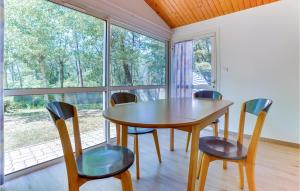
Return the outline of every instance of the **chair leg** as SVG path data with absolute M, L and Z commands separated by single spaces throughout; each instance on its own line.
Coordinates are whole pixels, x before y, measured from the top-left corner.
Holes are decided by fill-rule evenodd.
M 69 191 L 80 191 L 80 188 L 78 187 L 73 187 L 71 188 L 69 184 Z
M 122 190 L 125 191 L 133 191 L 132 181 L 131 176 L 129 171 L 128 170 L 126 171 L 120 175 L 121 177 Z
M 118 124 L 116 124 L 116 135 L 117 141 L 117 145 L 120 145 L 120 135 L 121 137 L 120 132 L 120 125 Z
M 189 144 L 190 142 L 191 134 L 189 131 L 187 135 L 186 148 L 186 152 L 188 152 Z
M 133 149 L 133 151 L 134 155 L 136 151 L 135 148 L 136 146 L 135 135 L 134 136 Z
M 198 191 L 204 191 L 205 183 L 208 171 L 210 159 L 208 155 L 207 154 L 203 154 L 202 162 L 201 167 L 200 175 L 199 186 Z
M 162 162 L 161 157 L 159 143 L 158 137 L 157 130 L 154 130 L 152 134 L 153 134 L 153 136 L 155 144 L 157 154 L 159 162 L 161 163 Z
M 172 127 L 170 130 L 170 151 L 174 151 L 174 130 Z
M 213 126 L 214 132 L 214 136 L 217 137 L 218 137 L 218 123 L 214 123 Z
M 227 161 L 224 160 L 223 163 L 223 169 L 226 170 L 227 168 Z
M 139 164 L 139 150 L 138 139 L 138 135 L 134 135 L 134 150 L 136 161 L 136 178 L 139 179 L 140 179 L 140 175 Z
M 69 183 L 68 187 L 69 185 L 68 190 L 71 191 L 80 191 L 80 187 L 79 184 L 74 185 L 76 184 L 73 185 Z
M 252 164 L 246 164 L 246 171 L 247 179 L 248 183 L 249 191 L 255 191 L 255 185 L 254 170 L 254 165 Z
M 199 179 L 200 175 L 201 167 L 203 156 L 203 155 L 201 151 L 199 151 L 199 155 L 197 169 L 197 179 Z
M 244 175 L 243 168 L 243 164 L 239 163 L 238 166 L 239 166 L 239 170 L 240 184 L 240 189 L 242 189 L 243 191 L 244 187 Z

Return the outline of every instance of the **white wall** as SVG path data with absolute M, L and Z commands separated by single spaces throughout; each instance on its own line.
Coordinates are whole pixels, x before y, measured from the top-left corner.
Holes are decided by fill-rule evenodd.
M 96 16 L 104 17 L 108 17 L 117 24 L 125 25 L 127 27 L 132 27 L 138 30 L 148 33 L 152 36 L 165 40 L 169 40 L 171 37 L 171 30 L 167 24 L 152 10 L 144 0 L 49 0 L 51 1 L 68 6 L 68 4 L 86 10 L 86 12 Z
M 230 118 L 230 131 L 237 131 L 238 125 L 240 107 L 242 102 L 252 98 L 263 97 L 274 99 L 274 103 L 267 118 L 262 134 L 263 137 L 271 138 L 296 143 L 300 143 L 299 136 L 299 54 L 299 0 L 282 0 L 281 1 L 267 5 L 220 17 L 203 22 L 193 24 L 175 29 L 172 39 L 173 41 L 185 39 L 189 36 L 199 35 L 208 31 L 217 31 L 219 51 L 218 55 L 220 67 L 219 73 L 220 79 L 220 90 L 223 94 L 225 99 L 234 101 L 234 105 L 231 109 Z M 248 123 L 244 133 L 251 134 L 250 126 Z M 228 72 L 225 71 L 224 67 L 228 67 Z

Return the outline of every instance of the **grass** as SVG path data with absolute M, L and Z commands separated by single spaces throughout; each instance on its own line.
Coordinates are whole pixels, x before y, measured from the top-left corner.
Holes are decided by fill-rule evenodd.
M 43 108 L 44 109 L 21 109 L 17 111 L 9 113 L 5 113 L 4 124 L 5 142 L 5 150 L 8 151 L 14 150 L 20 147 L 24 147 L 44 142 L 53 140 L 58 139 L 59 135 L 47 111 Z M 80 130 L 82 132 L 80 133 L 103 128 L 104 120 L 102 116 L 102 111 L 98 109 L 87 109 L 83 107 L 78 110 Z M 71 134 L 73 134 L 72 129 L 73 128 L 69 128 Z M 70 127 L 71 123 L 67 122 L 68 127 Z

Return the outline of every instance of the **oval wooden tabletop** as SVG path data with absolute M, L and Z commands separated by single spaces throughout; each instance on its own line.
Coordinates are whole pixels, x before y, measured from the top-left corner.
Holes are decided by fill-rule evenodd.
M 200 123 L 208 118 L 212 115 L 227 108 L 234 103 L 226 100 L 220 100 L 214 101 L 205 99 L 185 98 L 171 98 L 173 99 L 143 102 L 123 104 L 118 105 L 109 108 L 103 111 L 103 116 L 107 119 L 114 123 L 129 126 L 149 128 L 170 128 L 190 126 L 196 125 Z

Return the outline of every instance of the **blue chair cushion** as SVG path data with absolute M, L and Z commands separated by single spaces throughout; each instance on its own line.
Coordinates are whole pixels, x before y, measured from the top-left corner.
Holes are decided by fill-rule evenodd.
M 151 133 L 156 129 L 148 128 L 144 128 L 132 127 L 128 127 L 128 134 L 135 135 L 144 134 Z

